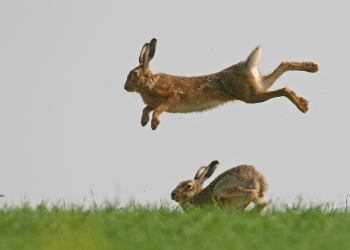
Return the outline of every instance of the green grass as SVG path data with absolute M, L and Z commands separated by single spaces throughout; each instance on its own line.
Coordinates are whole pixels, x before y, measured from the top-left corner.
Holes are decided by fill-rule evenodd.
M 204 209 L 190 211 L 186 214 L 164 202 L 157 205 L 148 205 L 144 206 L 133 203 L 123 207 L 107 202 L 99 207 L 95 204 L 88 208 L 74 205 L 67 207 L 63 204 L 50 206 L 44 202 L 34 208 L 25 203 L 20 206 L 12 206 L 4 205 L 0 206 L 0 250 L 15 249 L 47 249 L 51 250 L 60 249 L 167 249 L 296 249 L 350 249 L 350 215 L 347 204 L 345 208 L 335 208 L 330 204 L 314 206 L 306 206 L 299 202 L 292 206 L 270 204 L 262 215 L 257 214 L 254 210 L 243 212 L 234 210 L 220 211 L 215 209 L 211 211 Z

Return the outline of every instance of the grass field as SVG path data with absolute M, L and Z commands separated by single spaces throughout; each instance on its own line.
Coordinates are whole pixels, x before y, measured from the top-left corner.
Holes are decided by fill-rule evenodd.
M 350 216 L 347 203 L 344 208 L 334 208 L 331 204 L 306 206 L 299 202 L 292 206 L 270 204 L 263 214 L 259 215 L 254 210 L 243 212 L 234 210 L 220 211 L 216 209 L 209 211 L 205 209 L 191 211 L 187 214 L 163 201 L 157 205 L 140 205 L 133 203 L 123 207 L 107 202 L 99 206 L 94 204 L 88 208 L 74 205 L 48 205 L 43 202 L 34 208 L 25 203 L 20 206 L 9 206 L 2 203 L 0 210 L 0 250 L 15 249 L 48 249 L 52 250 L 59 249 L 192 249 L 306 249 L 350 249 Z

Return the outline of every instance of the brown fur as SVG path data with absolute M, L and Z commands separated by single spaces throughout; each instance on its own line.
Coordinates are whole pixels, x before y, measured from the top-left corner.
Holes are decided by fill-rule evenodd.
M 183 209 L 187 212 L 187 206 L 190 205 L 197 207 L 207 206 L 212 207 L 216 201 L 219 208 L 238 208 L 244 210 L 253 201 L 257 202 L 257 209 L 259 213 L 266 207 L 267 203 L 265 196 L 268 189 L 268 185 L 263 175 L 256 170 L 253 166 L 247 165 L 241 165 L 230 169 L 221 174 L 205 188 L 203 188 L 203 184 L 198 180 L 189 180 L 181 182 L 171 193 L 171 197 L 174 201 L 178 202 Z M 202 167 L 198 172 L 204 168 Z
M 295 70 L 299 71 L 318 72 L 318 66 L 311 62 L 282 62 L 273 73 L 266 76 L 262 76 L 257 68 L 257 65 L 262 52 L 261 46 L 257 47 L 250 55 L 247 60 L 231 66 L 217 73 L 203 76 L 193 77 L 186 77 L 174 76 L 161 73 L 157 74 L 153 74 L 149 68 L 149 62 L 154 56 L 156 44 L 156 39 L 152 39 L 150 43 L 146 43 L 143 48 L 140 55 L 140 65 L 129 72 L 124 88 L 130 92 L 138 92 L 147 106 L 144 108 L 141 120 L 142 127 L 149 122 L 149 113 L 154 111 L 151 123 L 152 129 L 156 129 L 160 122 L 159 115 L 163 112 L 180 113 L 199 112 L 213 108 L 229 101 L 240 100 L 249 103 L 259 103 L 275 97 L 285 96 L 293 103 L 297 106 L 299 110 L 305 113 L 308 109 L 308 101 L 303 98 L 298 96 L 287 87 L 273 91 L 267 91 L 273 84 L 284 72 Z

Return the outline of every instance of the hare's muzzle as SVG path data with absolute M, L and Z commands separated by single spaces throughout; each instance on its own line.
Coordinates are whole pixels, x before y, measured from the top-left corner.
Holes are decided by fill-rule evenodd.
M 172 200 L 175 200 L 176 193 L 172 192 L 171 195 Z
M 129 85 L 127 81 L 124 86 L 124 89 L 129 92 L 133 91 L 130 89 L 130 83 Z
M 135 90 L 134 88 L 136 87 L 132 85 L 134 85 L 132 81 L 131 82 L 129 75 L 125 83 L 124 88 L 126 91 L 130 92 L 134 92 Z

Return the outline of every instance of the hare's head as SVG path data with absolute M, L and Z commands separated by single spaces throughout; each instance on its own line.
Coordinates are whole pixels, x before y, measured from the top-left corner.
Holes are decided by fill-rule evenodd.
M 139 57 L 139 61 L 140 65 L 134 69 L 129 72 L 124 88 L 129 92 L 139 91 L 142 87 L 142 85 L 146 83 L 152 75 L 152 73 L 149 68 L 149 63 L 152 59 L 154 57 L 157 43 L 157 41 L 154 37 L 150 42 L 145 44 L 142 49 Z
M 175 201 L 181 204 L 183 204 L 189 202 L 192 197 L 203 189 L 203 184 L 213 173 L 219 164 L 219 162 L 217 161 L 213 161 L 208 165 L 210 166 L 202 166 L 197 172 L 193 180 L 182 181 L 171 193 L 171 198 Z

